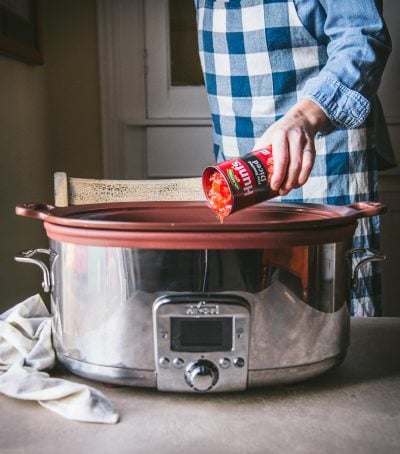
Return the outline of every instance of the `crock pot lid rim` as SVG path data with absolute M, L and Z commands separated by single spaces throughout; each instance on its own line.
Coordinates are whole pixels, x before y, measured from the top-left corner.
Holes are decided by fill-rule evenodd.
M 221 224 L 204 202 L 164 202 L 121 202 L 84 205 L 76 205 L 65 207 L 54 207 L 49 213 L 45 220 L 54 224 L 88 229 L 162 231 L 166 230 L 181 231 L 235 231 L 240 232 L 270 230 L 302 230 L 326 227 L 354 222 L 358 217 L 358 211 L 348 206 L 339 206 L 303 203 L 265 202 L 233 214 Z M 163 219 L 157 220 L 157 210 L 167 210 L 171 212 L 172 207 L 176 210 L 186 210 L 192 214 L 195 209 L 204 216 L 199 219 L 195 215 L 188 219 L 172 221 Z M 136 213 L 155 212 L 155 219 L 133 220 L 112 219 L 113 214 L 120 213 L 124 211 L 134 213 L 136 209 Z M 281 216 L 286 215 L 285 219 L 269 219 L 265 216 L 273 214 Z M 106 219 L 97 219 L 93 217 L 103 215 Z M 264 216 L 260 219 L 260 215 Z

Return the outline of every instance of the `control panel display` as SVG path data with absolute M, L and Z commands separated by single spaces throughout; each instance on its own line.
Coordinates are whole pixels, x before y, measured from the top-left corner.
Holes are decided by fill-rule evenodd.
M 233 346 L 233 317 L 227 317 L 198 318 L 190 317 L 171 317 L 171 350 L 185 352 L 198 352 L 231 351 Z

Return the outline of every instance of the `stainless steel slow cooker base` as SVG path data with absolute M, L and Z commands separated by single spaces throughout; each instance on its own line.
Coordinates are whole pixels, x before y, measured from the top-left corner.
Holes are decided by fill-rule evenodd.
M 79 376 L 100 382 L 114 385 L 138 387 L 157 388 L 156 371 L 139 370 L 135 369 L 103 366 L 87 363 L 70 358 L 59 353 L 57 356 L 58 361 L 70 371 Z M 249 370 L 247 388 L 287 384 L 291 384 L 319 376 L 336 367 L 342 363 L 346 355 L 346 350 L 340 354 L 315 363 L 284 368 L 264 370 Z M 190 387 L 186 391 L 191 392 Z
M 104 383 L 127 386 L 156 388 L 156 372 L 149 370 L 140 370 L 123 367 L 114 367 L 97 365 L 88 363 L 71 358 L 62 354 L 57 354 L 57 360 L 71 372 L 79 376 Z
M 251 387 L 300 381 L 320 374 L 339 364 L 345 355 L 349 342 L 350 318 L 346 303 L 349 274 L 349 266 L 343 258 L 349 246 L 346 242 L 305 247 L 264 250 L 210 250 L 168 251 L 80 246 L 52 241 L 52 273 L 58 284 L 52 293 L 53 337 L 59 361 L 74 373 L 91 379 L 113 384 L 155 388 L 165 391 L 193 392 L 198 391 L 216 392 L 241 390 Z M 220 349 L 197 346 L 187 349 L 183 346 L 171 347 L 170 340 L 174 335 L 170 326 L 173 320 L 212 321 L 222 321 L 224 317 L 233 319 L 232 344 Z M 299 255 L 306 256 L 305 271 L 301 279 L 302 266 L 291 273 L 287 266 L 277 264 L 279 256 L 286 264 Z M 244 325 L 237 325 L 240 317 L 244 318 Z

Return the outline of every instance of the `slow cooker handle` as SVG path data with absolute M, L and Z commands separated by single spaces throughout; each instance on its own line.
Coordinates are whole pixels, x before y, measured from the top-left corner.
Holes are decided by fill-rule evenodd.
M 51 211 L 56 208 L 52 205 L 43 203 L 39 203 L 29 202 L 31 203 L 18 204 L 15 210 L 17 215 L 39 219 L 44 220 L 50 215 L 51 215 Z
M 347 206 L 357 211 L 357 218 L 369 217 L 377 215 L 383 214 L 387 211 L 387 207 L 385 204 L 378 202 L 362 201 L 364 202 L 356 202 Z
M 55 252 L 49 249 L 28 249 L 21 252 L 15 256 L 15 260 L 18 262 L 34 264 L 40 267 L 43 273 L 43 280 L 42 284 L 43 290 L 47 293 L 51 291 L 52 287 L 52 282 L 50 273 L 48 267 L 40 260 L 33 258 L 36 254 L 46 254 L 50 256 L 55 255 Z
M 349 255 L 351 258 L 354 254 L 363 253 L 368 254 L 365 258 L 359 261 L 354 268 L 351 280 L 351 285 L 352 289 L 357 289 L 359 282 L 359 272 L 362 267 L 371 262 L 378 261 L 383 261 L 387 259 L 386 255 L 382 255 L 377 251 L 373 249 L 367 248 L 356 248 L 349 251 Z

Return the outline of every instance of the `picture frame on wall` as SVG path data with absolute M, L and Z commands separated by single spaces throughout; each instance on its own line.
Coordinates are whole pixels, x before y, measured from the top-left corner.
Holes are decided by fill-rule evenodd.
M 0 0 L 0 53 L 7 56 L 32 65 L 39 65 L 44 64 L 42 42 L 42 35 L 40 11 L 40 0 Z

